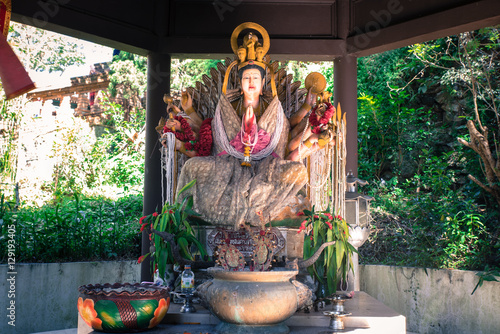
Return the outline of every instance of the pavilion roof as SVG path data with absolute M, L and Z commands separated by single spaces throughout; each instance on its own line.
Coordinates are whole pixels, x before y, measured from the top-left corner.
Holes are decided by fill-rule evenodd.
M 45 1 L 17 0 L 12 3 L 12 20 L 76 37 L 118 49 L 145 55 L 151 51 L 179 57 L 220 58 L 232 53 L 229 43 L 229 38 L 234 28 L 242 22 L 252 21 L 260 24 L 269 32 L 271 39 L 270 53 L 274 59 L 329 60 L 345 54 L 363 56 L 480 28 L 500 24 L 500 0 L 319 0 L 309 1 L 287 0 L 166 0 L 162 1 L 146 0 L 137 1 L 125 0 L 120 1 L 98 0 Z

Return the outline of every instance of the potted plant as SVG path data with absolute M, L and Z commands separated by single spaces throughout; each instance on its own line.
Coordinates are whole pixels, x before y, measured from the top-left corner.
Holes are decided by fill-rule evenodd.
M 311 211 L 304 210 L 305 220 L 300 224 L 299 233 L 305 231 L 303 250 L 303 255 L 305 260 L 313 256 L 320 247 L 325 243 L 335 241 L 335 244 L 329 246 L 320 254 L 318 259 L 312 265 L 307 268 L 310 274 L 319 284 L 317 295 L 319 299 L 336 293 L 338 284 L 340 279 L 342 284 L 347 281 L 348 270 L 352 270 L 352 262 L 351 257 L 353 253 L 358 251 L 348 242 L 349 234 L 349 225 L 344 218 L 339 215 L 333 216 L 327 209 L 326 211 L 314 212 L 314 206 Z
M 186 259 L 192 261 L 194 260 L 193 251 L 198 252 L 202 259 L 209 255 L 204 247 L 198 240 L 188 219 L 189 216 L 199 216 L 192 208 L 193 204 L 192 195 L 184 198 L 180 204 L 177 200 L 174 204 L 165 203 L 160 213 L 155 212 L 140 219 L 141 231 L 145 229 L 149 232 L 149 237 L 151 241 L 151 245 L 150 252 L 140 257 L 138 261 L 140 263 L 150 256 L 153 270 L 165 283 L 173 288 L 173 267 L 176 263 L 171 247 L 171 243 L 165 240 L 158 235 L 151 232 L 152 229 L 161 232 L 166 232 L 174 235 L 174 241 L 178 248 L 181 256 Z M 177 197 L 182 193 L 193 186 L 196 180 L 193 180 L 180 190 Z

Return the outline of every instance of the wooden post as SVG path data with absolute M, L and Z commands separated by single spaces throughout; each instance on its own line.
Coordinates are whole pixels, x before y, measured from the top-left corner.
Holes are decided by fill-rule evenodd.
M 352 171 L 352 173 L 357 177 L 358 163 L 357 140 L 357 57 L 348 55 L 334 59 L 334 89 L 335 105 L 341 102 L 342 111 L 346 113 L 346 147 L 347 153 L 346 172 Z
M 161 179 L 163 176 L 161 169 L 161 155 L 160 150 L 161 146 L 158 135 L 155 129 L 161 117 L 165 110 L 165 105 L 163 101 L 163 95 L 170 92 L 170 75 L 171 57 L 168 55 L 161 55 L 157 53 L 150 53 L 148 57 L 147 84 L 146 125 L 145 154 L 144 197 L 143 202 L 143 215 L 148 215 L 162 208 L 162 198 Z M 141 264 L 141 281 L 152 281 L 151 266 L 150 261 L 146 260 Z M 149 253 L 150 247 L 149 235 L 144 231 L 142 235 L 142 255 Z

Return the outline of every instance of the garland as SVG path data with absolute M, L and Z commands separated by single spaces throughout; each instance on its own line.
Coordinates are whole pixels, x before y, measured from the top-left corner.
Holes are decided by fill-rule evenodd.
M 173 131 L 165 125 L 163 129 L 163 133 L 173 132 L 175 135 L 176 139 L 178 139 L 183 142 L 194 141 L 195 139 L 193 132 L 188 122 L 181 116 L 174 116 L 174 119 L 178 120 L 180 123 L 182 132 Z
M 213 139 L 212 136 L 212 127 L 211 123 L 213 118 L 208 118 L 203 121 L 200 127 L 199 137 L 199 141 L 192 141 L 185 143 L 185 148 L 188 150 L 193 150 L 197 151 L 197 156 L 207 156 L 211 155 Z
M 321 126 L 327 124 L 332 117 L 335 112 L 335 108 L 332 104 L 328 102 L 324 102 L 324 103 L 327 107 L 323 115 L 323 117 L 322 115 L 318 121 L 318 119 L 316 113 L 317 108 L 320 104 L 316 105 L 312 111 L 309 117 L 309 123 L 311 124 L 312 132 L 315 133 L 320 133 L 321 131 Z

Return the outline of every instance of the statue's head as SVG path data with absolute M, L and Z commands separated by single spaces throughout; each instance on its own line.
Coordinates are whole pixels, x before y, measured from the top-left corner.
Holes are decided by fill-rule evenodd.
M 250 95 L 261 94 L 263 87 L 264 83 L 263 76 L 264 70 L 260 67 L 256 65 L 250 65 L 240 70 L 241 88 L 244 95 Z
M 246 60 L 247 52 L 246 48 L 242 46 L 240 46 L 237 51 L 237 55 L 240 62 L 244 62 Z
M 256 48 L 256 60 L 260 62 L 264 61 L 263 60 L 264 55 L 264 51 L 263 47 L 259 46 L 257 47 Z
M 250 73 L 249 70 L 253 71 L 252 80 L 257 81 L 256 75 L 259 75 L 258 85 L 259 93 L 262 92 L 263 83 L 266 76 L 266 69 L 269 69 L 271 78 L 270 86 L 274 97 L 277 93 L 276 87 L 274 81 L 274 75 L 273 68 L 264 60 L 269 49 L 270 45 L 269 36 L 266 30 L 261 26 L 252 22 L 247 22 L 241 24 L 235 28 L 231 37 L 231 46 L 238 59 L 232 62 L 227 68 L 221 93 L 226 94 L 227 84 L 232 67 L 237 67 L 240 80 L 241 80 L 243 92 L 245 93 L 244 82 L 244 73 Z M 252 32 L 246 34 L 243 38 L 242 44 L 238 44 L 238 37 L 243 31 L 250 29 L 260 34 L 262 38 L 262 44 L 259 40 L 258 36 Z M 250 84 L 251 89 L 256 88 Z
M 251 63 L 239 69 L 238 70 L 238 75 L 241 81 L 242 77 L 243 79 L 243 74 L 246 70 L 253 69 L 257 69 L 260 73 L 261 79 L 265 78 L 266 69 L 261 66 L 254 63 Z

